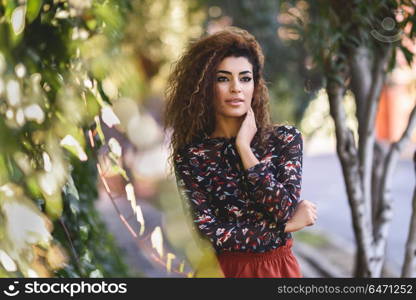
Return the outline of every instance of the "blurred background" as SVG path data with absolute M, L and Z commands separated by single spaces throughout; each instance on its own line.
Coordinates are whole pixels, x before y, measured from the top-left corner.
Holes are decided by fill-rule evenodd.
M 346 88 L 340 103 L 345 115 L 341 123 L 349 127 L 357 142 L 361 125 L 367 118 L 360 107 L 375 104 L 375 117 L 369 127 L 377 145 L 387 153 L 392 144 L 400 150 L 392 163 L 388 191 L 394 200 L 386 243 L 381 276 L 401 277 L 412 226 L 412 202 L 415 185 L 415 166 L 412 158 L 416 150 L 415 113 L 416 100 L 415 27 L 415 1 L 352 1 L 342 9 L 331 1 L 252 1 L 118 0 L 6 0 L 0 2 L 0 277 L 194 277 L 197 264 L 207 265 L 207 276 L 219 276 L 211 251 L 202 251 L 185 218 L 176 185 L 167 161 L 169 138 L 163 131 L 164 90 L 170 70 L 190 42 L 231 25 L 246 29 L 258 39 L 266 56 L 265 73 L 269 88 L 273 123 L 294 124 L 304 134 L 304 151 L 302 198 L 317 203 L 319 216 L 315 225 L 296 233 L 294 250 L 306 277 L 358 277 L 355 269 L 357 240 L 342 166 L 337 149 L 337 118 L 331 96 L 332 81 Z M 358 93 L 366 87 L 374 87 L 368 98 Z M 377 69 L 385 56 L 387 69 Z

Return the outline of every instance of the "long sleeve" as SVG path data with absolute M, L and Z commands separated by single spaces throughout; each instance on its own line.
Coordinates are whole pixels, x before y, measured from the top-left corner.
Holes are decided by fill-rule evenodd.
M 175 158 L 175 173 L 180 194 L 188 212 L 191 212 L 191 216 L 197 228 L 202 235 L 210 240 L 217 252 L 228 251 L 240 251 L 259 252 L 271 245 L 279 244 L 279 239 L 284 238 L 284 233 L 277 228 L 277 223 L 264 221 L 254 224 L 250 224 L 246 221 L 242 222 L 229 222 L 221 220 L 215 213 L 215 207 L 213 207 L 211 195 L 201 186 L 202 177 L 198 175 L 198 166 L 195 158 L 189 159 L 188 155 L 178 155 Z
M 248 190 L 255 202 L 265 206 L 266 210 L 270 212 L 276 222 L 284 228 L 286 223 L 292 215 L 300 198 L 302 170 L 302 159 L 303 143 L 301 133 L 294 127 L 282 126 L 283 132 L 276 131 L 276 147 L 257 164 L 246 170 L 247 182 Z

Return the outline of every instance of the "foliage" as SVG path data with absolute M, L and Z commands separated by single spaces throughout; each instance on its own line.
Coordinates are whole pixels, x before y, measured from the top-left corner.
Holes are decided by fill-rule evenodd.
M 396 51 L 401 50 L 410 66 L 413 56 L 412 52 L 405 43 L 408 38 L 413 39 L 416 31 L 415 24 L 415 14 L 410 12 L 415 4 L 408 0 L 397 1 L 391 0 L 374 1 L 370 2 L 357 0 L 351 1 L 346 4 L 334 1 L 322 1 L 312 2 L 308 14 L 308 22 L 300 22 L 291 25 L 305 38 L 307 49 L 311 53 L 316 67 L 330 65 L 334 71 L 341 71 L 347 68 L 348 53 L 353 49 L 364 47 L 368 48 L 375 52 L 381 51 L 383 43 L 390 43 L 395 46 L 389 67 L 390 71 L 395 65 Z M 336 80 L 343 85 L 343 80 L 337 76 Z M 410 30 L 404 29 L 410 25 Z M 287 1 L 293 5 L 294 1 Z M 375 57 L 371 57 L 373 63 Z
M 112 239 L 106 232 L 92 204 L 96 197 L 96 149 L 87 148 L 85 134 L 90 126 L 96 126 L 101 109 L 107 107 L 112 95 L 106 77 L 114 74 L 114 65 L 122 66 L 125 62 L 120 57 L 121 49 L 115 46 L 121 39 L 124 16 L 129 11 L 129 1 L 13 1 L 0 2 L 0 190 L 1 276 L 39 276 L 85 277 L 118 276 L 127 275 L 127 270 Z M 132 84 L 125 78 L 136 79 L 135 70 L 127 68 L 125 73 L 111 86 L 129 95 L 137 93 L 137 89 L 128 88 Z

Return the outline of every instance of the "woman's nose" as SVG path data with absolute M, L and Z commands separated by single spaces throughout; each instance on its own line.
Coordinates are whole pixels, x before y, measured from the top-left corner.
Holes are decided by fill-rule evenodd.
M 241 90 L 241 86 L 239 81 L 237 80 L 232 80 L 231 87 L 231 92 L 240 92 Z

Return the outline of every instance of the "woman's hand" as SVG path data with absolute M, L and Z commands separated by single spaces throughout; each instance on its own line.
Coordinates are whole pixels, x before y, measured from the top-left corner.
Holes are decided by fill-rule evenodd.
M 307 200 L 303 200 L 299 202 L 297 207 L 292 217 L 286 224 L 285 232 L 294 232 L 303 229 L 304 227 L 314 225 L 316 221 L 317 217 L 317 212 L 316 205 L 311 202 Z
M 248 111 L 236 137 L 236 146 L 240 148 L 250 147 L 251 142 L 257 131 L 257 127 L 256 125 L 254 113 L 251 107 L 250 107 Z

